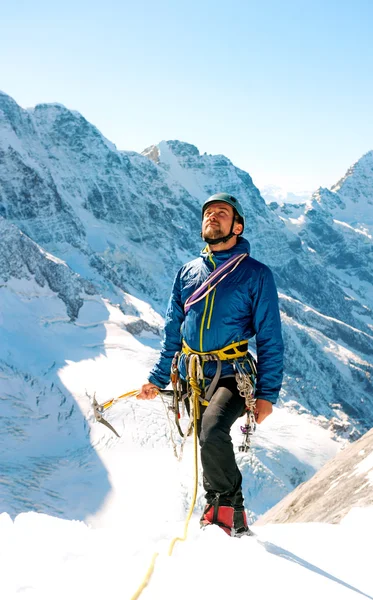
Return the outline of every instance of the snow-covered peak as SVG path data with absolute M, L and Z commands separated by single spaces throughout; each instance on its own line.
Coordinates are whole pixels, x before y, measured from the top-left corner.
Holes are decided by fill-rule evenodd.
M 8 119 L 14 123 L 14 125 L 19 118 L 19 115 L 25 111 L 19 107 L 17 103 L 8 95 L 0 90 L 0 115 L 2 112 L 2 117 Z
M 336 209 L 345 209 L 345 204 L 338 194 L 331 191 L 327 188 L 319 187 L 312 195 L 310 199 L 305 206 L 305 212 L 316 209 L 320 209 L 326 213 L 332 212 Z
M 104 137 L 98 129 L 94 125 L 90 123 L 77 111 L 70 110 L 63 105 L 56 103 L 50 104 L 39 104 L 33 109 L 28 109 L 33 118 L 37 127 L 43 131 L 43 133 L 48 133 L 55 141 L 57 137 L 60 144 L 63 139 L 68 143 L 71 149 L 80 152 L 85 149 L 91 152 L 95 149 L 99 149 L 105 147 L 109 150 L 116 151 L 116 146 Z
M 19 139 L 30 137 L 35 137 L 35 130 L 28 111 L 21 108 L 11 97 L 0 91 L 0 147 L 8 147 L 10 146 L 19 149 Z
M 337 194 L 341 200 L 341 204 L 335 212 L 334 217 L 349 224 L 357 227 L 363 230 L 366 229 L 373 233 L 373 150 L 363 156 L 360 160 L 350 167 L 345 175 L 336 185 L 331 188 L 331 192 Z
M 170 154 L 177 158 L 181 165 L 188 166 L 206 161 L 222 165 L 229 166 L 227 165 L 233 166 L 233 163 L 225 156 L 220 154 L 218 155 L 210 155 L 206 153 L 202 155 L 197 147 L 189 143 L 178 140 L 165 140 L 160 142 L 157 146 L 160 156 L 160 160 L 166 164 L 169 160 Z
M 152 145 L 141 152 L 141 154 L 150 160 L 151 160 L 156 164 L 160 163 L 159 162 L 159 150 L 157 146 L 156 145 Z
M 364 192 L 368 192 L 368 197 L 371 198 L 373 197 L 372 187 L 373 183 L 373 149 L 365 154 L 347 170 L 346 174 L 330 189 L 333 191 L 338 192 L 343 195 L 347 190 L 351 191 L 351 184 L 353 183 L 359 187 L 355 190 L 355 196 L 352 201 L 358 202 L 359 193 L 364 194 Z
M 370 151 L 348 169 L 347 173 L 330 189 L 321 187 L 316 190 L 304 206 L 304 215 L 311 214 L 320 218 L 322 212 L 322 218 L 339 221 L 355 228 L 364 233 L 373 234 L 373 151 Z M 290 214 L 292 210 L 281 206 L 280 211 L 278 204 L 272 203 L 271 209 L 284 214 Z M 289 220 L 289 224 L 292 229 L 293 225 Z
M 165 143 L 172 152 L 175 156 L 184 158 L 192 156 L 200 156 L 200 153 L 197 147 L 189 143 L 178 141 L 180 140 L 167 140 L 169 141 L 164 141 L 159 144 L 159 146 L 161 153 Z
M 168 171 L 171 178 L 181 183 L 188 192 L 202 203 L 208 196 L 220 192 L 228 192 L 240 199 L 249 220 L 253 225 L 257 216 L 269 216 L 264 201 L 248 173 L 238 168 L 224 155 L 201 154 L 196 146 L 177 140 L 161 141 L 152 151 L 154 154 L 157 147 L 157 158 L 160 166 Z

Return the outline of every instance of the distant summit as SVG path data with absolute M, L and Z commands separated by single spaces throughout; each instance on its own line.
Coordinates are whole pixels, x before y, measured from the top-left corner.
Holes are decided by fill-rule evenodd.
M 343 195 L 349 191 L 351 197 L 352 184 L 358 185 L 357 186 L 354 191 L 355 199 L 356 202 L 359 195 L 363 196 L 366 194 L 369 199 L 373 201 L 373 193 L 372 189 L 373 181 L 373 149 L 365 154 L 347 170 L 346 174 L 331 188 L 331 191 L 338 192 Z
M 181 142 L 177 140 L 170 140 L 166 142 L 169 147 L 176 156 L 180 157 L 195 156 L 199 156 L 200 153 L 197 147 L 191 144 L 185 142 Z

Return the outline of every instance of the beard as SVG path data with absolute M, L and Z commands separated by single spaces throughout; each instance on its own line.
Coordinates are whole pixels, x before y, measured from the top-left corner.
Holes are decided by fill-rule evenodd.
M 224 233 L 221 228 L 219 224 L 217 224 L 213 226 L 210 224 L 203 227 L 202 230 L 203 237 L 209 238 L 212 239 L 218 239 L 224 236 Z

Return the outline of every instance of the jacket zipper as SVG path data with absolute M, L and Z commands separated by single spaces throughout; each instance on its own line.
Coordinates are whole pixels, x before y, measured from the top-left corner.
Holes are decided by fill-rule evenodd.
M 203 333 L 206 316 L 209 302 L 210 294 L 207 294 L 205 301 L 205 305 L 200 328 L 200 352 L 203 352 Z M 207 326 L 209 330 L 211 321 L 212 313 L 216 289 L 214 289 L 212 293 L 212 297 L 211 301 L 210 310 Z M 216 264 L 212 258 L 211 254 L 209 254 L 209 259 L 213 266 L 213 270 L 217 269 L 216 268 Z

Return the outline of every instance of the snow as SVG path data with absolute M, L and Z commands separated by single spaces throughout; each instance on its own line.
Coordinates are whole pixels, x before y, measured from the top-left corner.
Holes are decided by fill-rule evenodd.
M 289 600 L 323 598 L 354 599 L 359 597 L 372 598 L 373 590 L 369 553 L 366 548 L 366 531 L 373 526 L 373 514 L 371 509 L 357 509 L 339 525 L 314 524 L 270 525 L 254 528 L 256 537 L 231 539 L 215 527 L 199 530 L 197 518 L 192 518 L 186 543 L 177 542 L 171 558 L 167 552 L 172 537 L 181 533 L 183 524 L 174 522 L 167 531 L 160 518 L 158 524 L 158 534 L 135 530 L 134 521 L 141 519 L 142 513 L 136 509 L 133 520 L 115 528 L 93 528 L 77 521 L 68 521 L 54 517 L 32 513 L 22 513 L 13 521 L 5 514 L 0 515 L 0 557 L 2 566 L 1 597 L 8 600 L 19 598 L 43 600 L 52 597 L 56 599 L 118 597 L 130 600 L 142 583 L 154 553 L 159 553 L 150 582 L 141 595 L 144 600 L 178 598 L 187 600 L 192 596 L 200 598 L 249 597 L 265 599 L 282 598 Z
M 208 186 L 209 182 L 209 178 L 204 175 L 200 175 L 196 178 L 195 173 L 190 173 L 180 165 L 177 158 L 169 147 L 167 141 L 163 141 L 159 143 L 158 147 L 160 155 L 160 160 L 169 170 L 172 174 L 173 179 L 177 181 L 188 191 L 191 196 L 200 199 L 201 203 L 205 198 L 206 194 L 204 190 L 204 186 Z
M 334 597 L 349 599 L 373 593 L 363 535 L 373 518 L 358 529 L 345 524 L 335 526 L 315 524 L 252 527 L 257 536 L 232 540 L 216 527 L 200 530 L 198 521 L 204 503 L 200 470 L 196 507 L 191 519 L 187 541 L 176 543 L 172 557 L 167 556 L 172 538 L 182 535 L 194 488 L 193 441 L 188 438 L 181 463 L 173 457 L 166 411 L 161 401 L 139 401 L 133 398 L 117 403 L 106 415 L 122 436 L 118 440 L 103 426 L 94 422 L 89 398 L 95 393 L 99 402 L 140 386 L 157 355 L 159 340 L 130 335 L 123 327 L 126 317 L 118 308 L 105 304 L 106 318 L 98 320 L 97 303 L 91 300 L 82 309 L 70 343 L 88 345 L 92 354 L 86 358 L 58 360 L 58 374 L 62 390 L 73 395 L 81 413 L 90 425 L 88 446 L 82 447 L 82 439 L 70 437 L 70 455 L 60 447 L 61 457 L 44 476 L 43 487 L 50 495 L 51 506 L 59 507 L 60 516 L 51 515 L 42 492 L 36 490 L 37 480 L 30 478 L 24 492 L 35 510 L 18 512 L 12 520 L 7 513 L 0 514 L 0 558 L 3 573 L 0 583 L 0 597 L 6 599 L 48 599 L 120 597 L 130 599 L 142 582 L 155 552 L 159 553 L 152 578 L 141 596 L 144 600 L 199 597 L 240 597 L 246 593 L 258 599 Z M 264 484 L 250 504 L 250 495 L 246 493 L 248 512 L 266 510 L 265 502 L 274 502 L 279 491 L 272 482 L 285 482 L 287 472 L 300 465 L 311 474 L 335 454 L 339 446 L 324 429 L 308 417 L 276 407 L 274 413 L 256 431 L 251 455 L 237 455 L 247 491 Z M 82 518 L 90 496 L 102 489 L 101 500 L 90 504 L 92 510 Z M 144 319 L 153 317 L 149 306 L 137 300 L 137 307 Z M 236 448 L 241 438 L 238 422 L 231 431 Z M 67 356 L 68 338 L 58 338 L 66 350 L 60 354 Z M 102 470 L 107 473 L 108 485 L 105 491 Z M 45 453 L 41 442 L 32 451 Z M 52 333 L 57 325 L 52 323 L 48 330 Z
M 373 453 L 372 453 L 368 456 L 356 466 L 356 471 L 359 473 L 366 473 L 366 476 L 370 484 L 373 485 Z
M 345 526 L 297 525 L 253 527 L 257 538 L 231 539 L 216 527 L 201 531 L 198 522 L 204 503 L 200 469 L 195 511 L 192 515 L 187 542 L 177 542 L 172 556 L 168 558 L 168 548 L 173 537 L 182 535 L 193 492 L 194 479 L 192 438 L 187 440 L 182 461 L 178 462 L 173 455 L 168 422 L 162 400 L 140 401 L 133 398 L 119 402 L 107 413 L 107 417 L 121 435 L 119 439 L 93 419 L 91 400 L 94 392 L 99 402 L 140 387 L 157 356 L 160 339 L 144 333 L 134 337 L 125 328 L 128 318 L 116 307 L 95 297 L 86 298 L 76 323 L 58 323 L 62 302 L 46 288 L 39 288 L 40 313 L 33 303 L 37 290 L 32 279 L 17 290 L 11 281 L 13 300 L 17 299 L 17 311 L 23 311 L 22 321 L 29 320 L 30 336 L 40 336 L 47 352 L 33 359 L 31 351 L 20 346 L 13 360 L 20 363 L 27 354 L 34 373 L 46 371 L 49 382 L 56 371 L 61 390 L 76 403 L 75 420 L 65 422 L 53 440 L 53 421 L 36 419 L 38 414 L 29 397 L 28 404 L 33 416 L 27 427 L 28 442 L 15 439 L 3 454 L 11 469 L 2 476 L 8 490 L 18 495 L 18 510 L 0 515 L 0 558 L 3 573 L 0 583 L 0 597 L 5 599 L 88 598 L 116 597 L 131 598 L 144 578 L 154 552 L 159 552 L 153 576 L 142 595 L 143 599 L 174 598 L 188 598 L 198 584 L 198 597 L 242 596 L 244 589 L 259 598 L 305 598 L 324 597 L 355 598 L 359 592 L 372 595 L 372 585 L 364 570 L 363 531 Z M 252 521 L 292 489 L 291 478 L 310 476 L 338 451 L 339 445 L 315 419 L 276 407 L 274 413 L 256 430 L 250 454 L 236 454 L 243 475 L 247 509 Z M 161 320 L 148 304 L 127 295 L 127 299 L 144 321 L 160 324 Z M 236 449 L 241 440 L 238 421 L 231 430 Z M 59 351 L 52 353 L 57 365 L 52 365 L 48 350 L 57 338 Z M 50 322 L 38 329 L 37 320 L 47 316 Z M 48 398 L 48 412 L 55 411 L 52 398 Z M 82 436 L 82 418 L 90 427 Z M 192 581 L 184 586 L 185 577 Z M 46 410 L 45 398 L 40 404 Z M 7 325 L 14 331 L 14 322 Z
M 334 223 L 341 226 L 349 229 L 358 234 L 364 235 L 365 236 L 370 240 L 372 240 L 373 236 L 369 234 L 368 230 L 366 228 L 364 229 L 358 229 L 353 227 L 347 223 L 340 221 L 336 219 L 333 219 Z
M 292 218 L 289 218 L 289 222 L 293 225 L 298 226 L 303 226 L 305 222 L 305 218 L 303 214 L 296 219 Z

